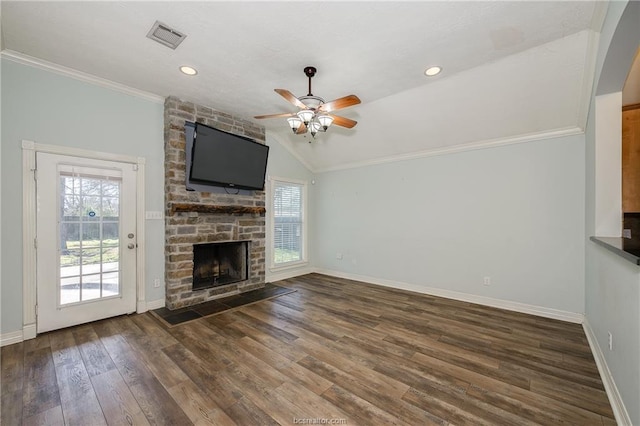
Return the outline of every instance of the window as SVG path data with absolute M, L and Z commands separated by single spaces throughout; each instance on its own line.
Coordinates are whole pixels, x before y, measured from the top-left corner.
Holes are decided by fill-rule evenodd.
M 306 232 L 305 213 L 306 182 L 292 181 L 273 177 L 271 181 L 272 213 L 272 233 L 273 237 L 272 256 L 272 266 L 276 268 L 306 262 Z

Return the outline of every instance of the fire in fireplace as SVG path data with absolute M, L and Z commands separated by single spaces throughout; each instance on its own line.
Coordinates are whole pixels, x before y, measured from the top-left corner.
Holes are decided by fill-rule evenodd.
M 230 242 L 199 244 L 193 244 L 194 263 L 193 272 L 193 290 L 198 290 L 208 288 L 221 286 L 247 280 L 248 278 L 248 249 L 249 241 L 235 241 Z

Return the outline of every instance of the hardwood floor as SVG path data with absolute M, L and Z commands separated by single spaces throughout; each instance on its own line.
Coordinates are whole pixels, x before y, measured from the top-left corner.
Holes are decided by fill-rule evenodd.
M 283 296 L 170 328 L 149 314 L 124 316 L 44 334 L 32 340 L 2 348 L 2 424 L 89 425 L 113 424 L 214 425 L 294 424 L 294 419 L 337 419 L 337 424 L 362 425 L 395 424 L 427 425 L 431 424 L 510 425 L 545 424 L 614 425 L 612 411 L 581 326 L 492 308 L 312 274 L 277 283 L 298 290 Z

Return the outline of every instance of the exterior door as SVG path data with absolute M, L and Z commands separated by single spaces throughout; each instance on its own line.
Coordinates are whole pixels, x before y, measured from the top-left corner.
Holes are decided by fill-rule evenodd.
M 44 332 L 132 312 L 136 310 L 136 173 L 134 164 L 98 160 L 43 153 L 36 153 L 36 177 L 37 211 L 36 215 L 37 249 L 37 332 Z

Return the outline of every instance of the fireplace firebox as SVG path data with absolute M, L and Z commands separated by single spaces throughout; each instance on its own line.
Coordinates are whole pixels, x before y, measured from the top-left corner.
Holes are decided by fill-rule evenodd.
M 193 269 L 193 290 L 199 290 L 213 287 L 217 287 L 233 283 L 244 281 L 248 279 L 248 265 L 249 241 L 235 241 L 229 242 L 198 244 L 193 245 L 194 264 Z

